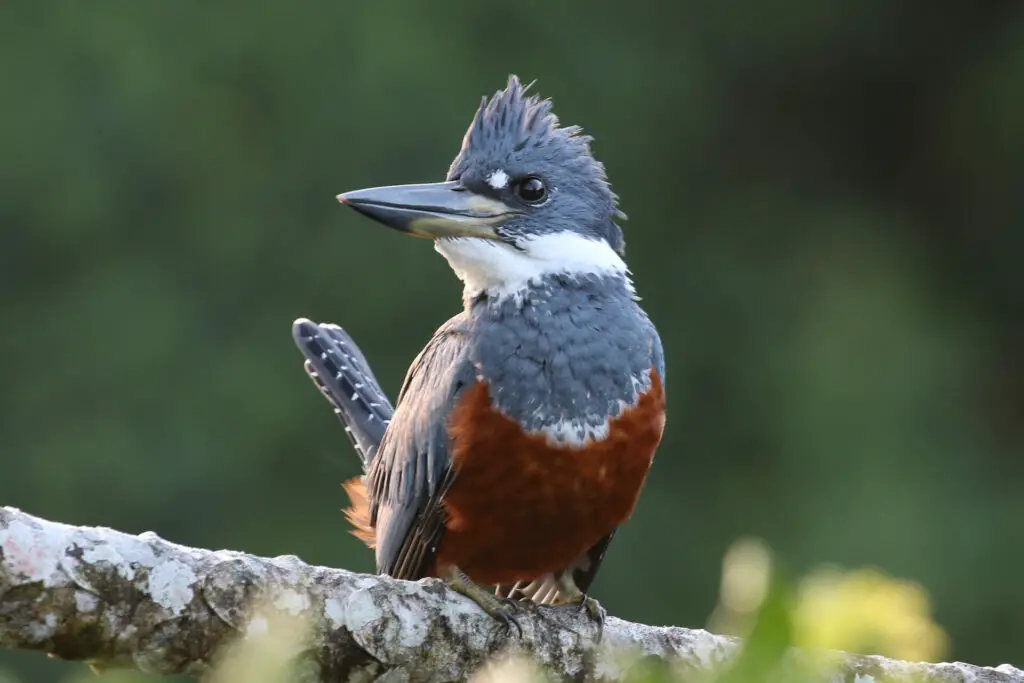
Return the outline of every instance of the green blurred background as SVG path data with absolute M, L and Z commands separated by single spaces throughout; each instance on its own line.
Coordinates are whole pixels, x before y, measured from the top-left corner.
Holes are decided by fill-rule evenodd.
M 296 316 L 335 321 L 354 334 L 393 397 L 414 354 L 459 304 L 460 285 L 428 243 L 400 236 L 338 206 L 334 194 L 363 186 L 442 179 L 482 94 L 501 88 L 511 70 L 553 99 L 560 118 L 591 133 L 627 214 L 627 254 L 641 294 L 666 343 L 670 415 L 665 440 L 633 521 L 619 533 L 594 590 L 611 613 L 634 621 L 703 626 L 716 601 L 722 553 L 739 535 L 760 535 L 798 573 L 824 562 L 874 566 L 921 582 L 934 596 L 937 619 L 953 637 L 950 657 L 985 664 L 1024 660 L 1024 365 L 1024 287 L 1019 267 L 1024 240 L 1024 8 L 1019 2 L 787 0 L 664 3 L 392 2 L 14 2 L 0 7 L 0 285 L 0 502 L 60 521 L 158 533 L 180 543 L 272 555 L 294 553 L 310 562 L 371 571 L 373 556 L 346 533 L 340 482 L 359 468 L 339 424 L 304 374 L 288 330 Z M 79 667 L 2 651 L 0 663 L 28 682 L 56 680 Z

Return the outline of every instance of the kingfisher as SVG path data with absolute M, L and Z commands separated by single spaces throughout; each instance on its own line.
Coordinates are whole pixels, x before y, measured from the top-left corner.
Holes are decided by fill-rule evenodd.
M 337 195 L 344 205 L 390 228 L 431 241 L 463 283 L 462 310 L 440 327 L 411 364 L 393 407 L 352 337 L 340 326 L 300 318 L 293 324 L 293 338 L 305 357 L 304 369 L 332 405 L 363 462 L 364 474 L 343 484 L 351 505 L 345 512 L 355 535 L 375 551 L 377 572 L 401 579 L 441 578 L 507 627 L 524 601 L 545 605 L 576 605 L 601 622 L 604 610 L 588 593 L 616 530 L 632 515 L 665 426 L 665 360 L 659 334 L 641 305 L 624 258 L 623 214 L 602 165 L 591 153 L 592 138 L 576 126 L 561 126 L 549 99 L 540 99 L 513 74 L 504 89 L 482 99 L 444 182 L 376 187 Z

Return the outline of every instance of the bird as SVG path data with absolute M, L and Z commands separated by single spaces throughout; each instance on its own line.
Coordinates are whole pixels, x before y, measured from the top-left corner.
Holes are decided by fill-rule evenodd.
M 292 324 L 293 339 L 305 357 L 303 368 L 335 410 L 363 464 L 363 474 L 343 484 L 351 503 L 345 512 L 354 535 L 375 551 L 377 573 L 400 579 L 441 578 L 507 627 L 524 603 L 576 606 L 603 623 L 604 608 L 588 593 L 617 529 L 632 516 L 665 429 L 665 359 L 660 335 L 642 306 L 626 262 L 622 212 L 603 165 L 592 154 L 592 138 L 576 126 L 562 126 L 552 107 L 512 73 L 505 87 L 482 99 L 443 182 L 376 187 L 341 193 L 337 201 L 380 224 L 431 241 L 463 284 L 462 309 L 440 326 L 411 364 L 393 406 L 353 338 L 341 326 L 299 318 Z

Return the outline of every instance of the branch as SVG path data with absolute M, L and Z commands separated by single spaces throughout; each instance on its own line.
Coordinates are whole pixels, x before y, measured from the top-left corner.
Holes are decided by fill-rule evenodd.
M 265 559 L 236 552 L 200 550 L 170 543 L 149 532 L 134 536 L 104 528 L 76 527 L 43 520 L 12 508 L 0 507 L 0 646 L 43 651 L 57 657 L 164 674 L 204 675 L 215 664 L 219 652 L 251 628 L 250 609 L 260 599 L 287 613 L 312 617 L 315 631 L 307 654 L 313 681 L 370 680 L 389 673 L 411 682 L 465 679 L 493 656 L 515 644 L 549 670 L 580 680 L 607 681 L 622 678 L 625 652 L 655 656 L 682 670 L 703 670 L 729 659 L 739 642 L 701 630 L 640 625 L 608 617 L 599 646 L 595 627 L 570 608 L 527 608 L 521 619 L 522 639 L 510 639 L 493 628 L 494 622 L 468 600 L 432 578 L 413 583 L 308 565 L 293 556 Z M 848 682 L 912 675 L 923 681 L 1024 682 L 1024 672 L 1005 665 L 993 669 L 962 664 L 917 664 L 865 656 L 845 656 L 837 672 Z

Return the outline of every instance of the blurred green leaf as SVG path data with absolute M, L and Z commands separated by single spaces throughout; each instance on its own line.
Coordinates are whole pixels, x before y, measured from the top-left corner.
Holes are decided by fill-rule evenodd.
M 769 680 L 776 675 L 785 655 L 793 643 L 793 627 L 792 618 L 793 602 L 792 587 L 787 580 L 773 573 L 767 592 L 755 618 L 753 627 L 735 659 L 716 680 L 716 683 L 752 683 Z

